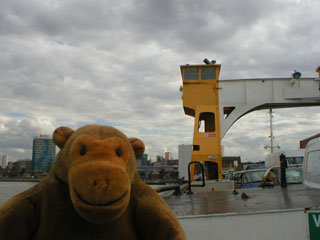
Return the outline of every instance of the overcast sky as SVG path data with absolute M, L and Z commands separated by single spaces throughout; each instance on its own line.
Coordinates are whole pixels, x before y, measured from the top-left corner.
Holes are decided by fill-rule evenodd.
M 0 102 L 0 155 L 9 155 L 9 161 L 32 157 L 32 138 L 41 134 L 52 134 L 55 128 L 64 125 L 75 129 L 86 124 L 96 123 L 110 125 L 120 129 L 129 137 L 138 137 L 145 142 L 147 152 L 152 159 L 168 150 L 177 158 L 178 144 L 192 144 L 193 118 L 184 115 L 179 87 L 182 83 L 179 66 L 186 64 L 201 64 L 204 58 L 214 59 L 222 65 L 220 79 L 231 79 L 273 77 L 290 77 L 294 69 L 302 72 L 302 77 L 317 77 L 315 69 L 320 63 L 320 1 L 304 0 L 255 1 L 245 0 L 197 0 L 120 0 L 116 1 L 58 0 L 1 0 L 0 5 Z M 225 155 L 236 155 L 251 161 L 263 160 L 268 151 L 263 148 L 269 143 L 269 127 L 267 111 L 258 111 L 245 116 L 230 129 L 223 140 Z M 298 149 L 298 141 L 320 132 L 320 107 L 274 110 L 274 126 L 275 144 L 279 144 L 283 149 Z

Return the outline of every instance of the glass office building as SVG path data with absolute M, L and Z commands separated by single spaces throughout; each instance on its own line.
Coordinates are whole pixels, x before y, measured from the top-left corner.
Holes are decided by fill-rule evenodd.
M 40 135 L 40 137 L 34 137 L 33 141 L 32 164 L 35 171 L 40 171 L 45 170 L 48 165 L 52 165 L 54 161 L 56 152 L 56 146 L 52 138 L 51 138 L 47 135 Z

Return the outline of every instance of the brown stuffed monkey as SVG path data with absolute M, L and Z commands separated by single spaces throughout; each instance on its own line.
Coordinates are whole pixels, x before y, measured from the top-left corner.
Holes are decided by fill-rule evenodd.
M 17 195 L 0 207 L 0 239 L 16 240 L 25 239 L 57 239 L 61 240 L 74 239 L 78 240 L 85 239 L 128 239 L 186 239 L 183 230 L 175 216 L 162 198 L 151 188 L 142 182 L 136 170 L 136 158 L 144 153 L 144 145 L 141 140 L 134 138 L 128 139 L 123 133 L 112 127 L 97 125 L 87 125 L 75 131 L 66 127 L 57 128 L 53 134 L 54 141 L 61 150 L 58 154 L 54 164 L 48 176 L 32 188 Z

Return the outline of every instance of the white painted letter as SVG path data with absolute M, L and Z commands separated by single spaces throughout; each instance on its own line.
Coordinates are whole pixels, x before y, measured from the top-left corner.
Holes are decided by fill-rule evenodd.
M 315 213 L 314 215 L 313 213 L 313 217 L 316 227 L 319 228 L 320 226 L 320 215 L 318 215 L 318 220 Z

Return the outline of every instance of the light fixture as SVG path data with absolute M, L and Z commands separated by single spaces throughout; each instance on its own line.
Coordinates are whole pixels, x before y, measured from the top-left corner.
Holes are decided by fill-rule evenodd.
M 290 81 L 291 85 L 295 84 L 296 80 L 299 80 L 302 74 L 299 72 L 295 70 L 294 69 L 294 74 L 293 72 L 292 77 Z
M 292 78 L 296 80 L 300 78 L 302 74 L 299 72 L 295 70 L 294 71 L 293 75 L 292 73 Z
M 202 61 L 206 64 L 215 64 L 216 62 L 216 60 L 214 60 L 210 61 L 210 60 L 206 58 Z
M 210 60 L 206 58 L 202 61 L 206 64 L 211 64 Z

